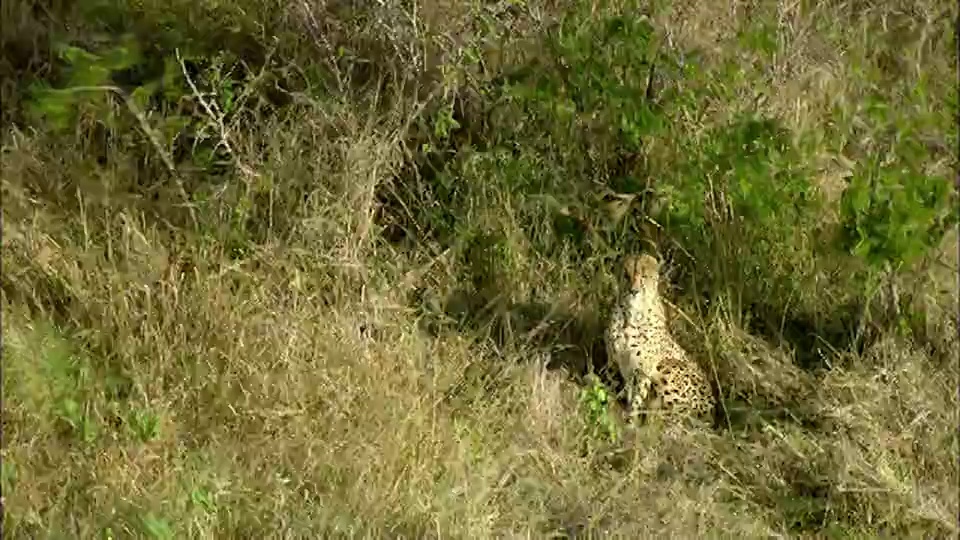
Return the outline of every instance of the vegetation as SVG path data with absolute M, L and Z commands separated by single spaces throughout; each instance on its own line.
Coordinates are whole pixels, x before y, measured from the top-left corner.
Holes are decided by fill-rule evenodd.
M 524 0 L 452 2 L 88 1 L 71 3 L 12 1 L 2 6 L 3 410 L 3 538 L 372 537 L 870 537 L 956 537 L 958 510 L 957 196 L 956 5 L 935 0 L 879 2 L 728 3 Z M 665 434 L 655 421 L 635 429 L 623 423 L 617 376 L 606 366 L 601 328 L 615 293 L 622 254 L 654 248 L 664 257 L 674 332 L 714 375 L 723 405 L 715 425 Z

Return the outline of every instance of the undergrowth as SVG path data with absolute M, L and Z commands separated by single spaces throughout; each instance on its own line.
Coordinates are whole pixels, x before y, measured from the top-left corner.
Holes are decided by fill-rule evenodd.
M 955 10 L 932 2 L 786 5 L 762 2 L 721 9 L 692 3 L 538 2 L 221 3 L 156 0 L 147 3 L 3 4 L 0 84 L 3 112 L 3 537 L 497 536 L 956 536 L 957 495 L 956 157 Z M 663 258 L 672 330 L 713 376 L 722 403 L 714 426 L 665 434 L 654 424 L 635 428 L 621 422 L 618 375 L 606 363 L 601 328 L 618 289 L 619 259 L 641 249 Z

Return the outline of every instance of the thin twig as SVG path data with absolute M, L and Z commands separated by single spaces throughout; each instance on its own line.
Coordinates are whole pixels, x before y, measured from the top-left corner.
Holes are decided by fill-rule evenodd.
M 219 129 L 221 142 L 229 154 L 233 157 L 234 153 L 230 144 L 228 134 L 222 120 L 222 115 L 218 115 L 210 104 L 202 95 L 190 76 L 178 48 L 175 52 L 183 74 L 194 95 L 206 112 L 208 116 L 215 124 Z
M 224 115 L 215 102 L 211 105 L 210 101 L 205 99 L 192 79 L 180 54 L 178 48 L 175 53 L 183 75 L 194 96 L 201 105 L 207 114 L 211 122 L 218 128 L 220 141 L 223 146 L 232 159 L 237 168 L 249 178 L 252 178 L 260 176 L 254 170 L 243 163 L 236 155 L 230 143 L 229 136 L 229 132 L 223 121 Z

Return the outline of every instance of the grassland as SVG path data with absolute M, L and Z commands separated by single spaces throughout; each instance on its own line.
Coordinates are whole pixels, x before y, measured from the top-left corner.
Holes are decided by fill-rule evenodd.
M 178 0 L 41 2 L 2 3 L 3 412 L 3 538 L 546 537 L 886 537 L 949 538 L 958 534 L 958 419 L 957 92 L 956 4 L 944 1 L 586 2 L 581 0 L 305 2 Z M 712 372 L 723 400 L 716 425 L 662 437 L 655 423 L 634 430 L 620 422 L 617 375 L 606 368 L 600 329 L 617 287 L 618 258 L 639 249 L 656 249 L 665 261 L 674 333 Z

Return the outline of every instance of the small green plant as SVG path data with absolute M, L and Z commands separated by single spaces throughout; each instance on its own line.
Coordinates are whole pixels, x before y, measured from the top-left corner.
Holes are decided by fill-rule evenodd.
M 89 357 L 76 351 L 68 336 L 52 325 L 37 323 L 33 328 L 21 332 L 17 329 L 6 334 L 4 344 L 4 393 L 8 398 L 24 403 L 33 414 L 49 419 L 64 436 L 89 444 L 96 441 L 101 431 L 101 420 L 96 405 L 97 392 L 95 371 Z
M 128 425 L 137 439 L 145 443 L 158 438 L 160 434 L 160 419 L 158 415 L 151 411 L 145 410 L 134 410 L 129 415 Z
M 190 501 L 193 506 L 205 513 L 216 513 L 217 509 L 215 495 L 205 488 L 197 487 L 190 491 Z
M 61 422 L 68 430 L 82 441 L 88 444 L 94 442 L 98 436 L 99 428 L 98 423 L 80 403 L 69 397 L 63 397 L 56 408 L 56 412 L 57 416 Z
M 444 106 L 436 113 L 433 124 L 433 134 L 438 140 L 443 141 L 449 138 L 452 132 L 461 127 L 460 124 L 454 117 L 453 106 L 452 103 Z
M 141 516 L 141 525 L 145 533 L 151 538 L 158 540 L 167 540 L 175 537 L 172 527 L 168 521 L 162 518 L 158 517 L 151 512 Z
M 608 442 L 616 443 L 621 437 L 620 429 L 611 410 L 612 402 L 611 393 L 596 375 L 590 374 L 587 379 L 587 386 L 582 389 L 580 395 L 580 406 L 587 423 L 590 437 Z

